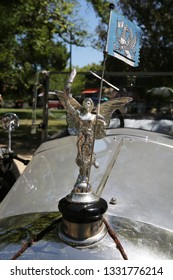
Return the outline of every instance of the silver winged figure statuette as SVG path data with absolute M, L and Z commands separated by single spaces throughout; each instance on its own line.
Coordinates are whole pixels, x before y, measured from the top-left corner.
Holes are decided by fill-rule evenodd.
M 64 107 L 67 113 L 67 121 L 69 130 L 73 135 L 77 135 L 77 152 L 76 163 L 79 167 L 79 174 L 76 182 L 74 186 L 75 191 L 80 192 L 84 192 L 90 189 L 89 179 L 89 175 L 91 167 L 93 164 L 97 169 L 99 166 L 96 160 L 96 156 L 93 150 L 94 144 L 94 139 L 100 139 L 104 137 L 106 133 L 106 129 L 109 125 L 110 120 L 113 112 L 118 109 L 125 105 L 133 99 L 129 97 L 121 97 L 114 100 L 108 101 L 100 105 L 100 113 L 96 114 L 93 110 L 94 108 L 94 104 L 91 98 L 85 98 L 82 105 L 75 99 L 71 96 L 70 91 L 70 87 L 66 86 L 63 93 L 59 92 L 58 96 Z M 74 79 L 74 72 L 73 77 Z M 66 84 L 69 85 L 70 83 Z

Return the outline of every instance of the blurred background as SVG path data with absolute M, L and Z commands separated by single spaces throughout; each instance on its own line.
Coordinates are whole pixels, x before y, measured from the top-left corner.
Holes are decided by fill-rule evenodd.
M 114 91 L 114 98 L 121 96 L 133 96 L 133 101 L 128 106 L 125 112 L 127 118 L 137 118 L 162 119 L 173 120 L 173 73 L 172 69 L 173 53 L 173 8 L 171 0 L 159 1 L 142 1 L 137 0 L 111 1 L 100 0 L 96 1 L 84 0 L 80 1 L 32 0 L 13 0 L 9 1 L 1 0 L 0 5 L 1 16 L 0 25 L 0 118 L 6 111 L 12 111 L 18 114 L 20 121 L 20 126 L 14 133 L 14 144 L 17 148 L 34 151 L 36 147 L 49 136 L 60 131 L 66 126 L 65 113 L 54 91 L 58 90 L 62 91 L 72 69 L 77 68 L 78 73 L 72 87 L 72 94 L 80 103 L 88 95 L 97 100 L 100 88 L 100 80 L 91 74 L 90 69 L 101 76 L 103 68 L 103 53 L 105 48 L 110 11 L 109 4 L 114 2 L 116 11 L 139 25 L 142 31 L 142 48 L 140 52 L 140 60 L 139 67 L 134 68 L 115 58 L 108 57 L 106 61 L 104 78 L 113 85 L 119 88 L 119 92 Z M 112 88 L 104 82 L 102 96 L 108 99 L 112 98 L 111 94 Z M 2 129 L 1 136 L 2 142 L 7 138 Z M 31 141 L 24 143 L 25 136 L 29 136 Z

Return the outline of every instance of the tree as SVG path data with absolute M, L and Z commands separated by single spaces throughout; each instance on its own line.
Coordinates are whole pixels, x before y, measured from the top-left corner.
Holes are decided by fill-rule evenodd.
M 82 90 L 84 90 L 86 88 L 99 87 L 100 85 L 100 81 L 99 79 L 94 77 L 93 75 L 88 72 L 91 70 L 101 72 L 102 70 L 102 66 L 94 63 L 92 64 L 90 64 L 81 68 L 76 67 L 77 73 L 77 74 L 72 85 L 72 92 L 73 96 L 79 96 Z M 69 78 L 69 69 L 66 69 L 65 71 L 57 73 L 53 73 L 50 75 L 49 86 L 50 90 L 53 91 L 58 90 L 63 91 L 68 78 Z
M 17 94 L 19 94 L 19 85 L 22 96 L 30 88 L 30 84 L 34 84 L 34 74 L 45 69 L 49 71 L 55 70 L 58 71 L 62 70 L 66 67 L 69 56 L 69 53 L 65 44 L 70 42 L 77 45 L 84 45 L 84 38 L 86 38 L 86 32 L 82 27 L 81 21 L 76 18 L 76 10 L 78 2 L 74 0 L 69 1 L 45 0 L 24 0 L 1 0 L 0 5 L 1 18 L 0 33 L 1 42 L 0 43 L 0 61 L 1 65 L 0 74 L 1 89 L 5 83 L 7 89 L 14 92 L 16 90 Z

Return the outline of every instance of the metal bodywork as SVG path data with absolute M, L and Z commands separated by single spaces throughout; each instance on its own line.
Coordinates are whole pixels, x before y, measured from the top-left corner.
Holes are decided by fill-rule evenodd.
M 92 169 L 90 181 L 94 192 L 108 202 L 108 210 L 104 216 L 118 236 L 127 254 L 129 259 L 173 259 L 173 194 L 172 189 L 173 145 L 171 136 L 135 129 L 122 128 L 108 130 L 105 138 L 96 141 L 94 149 L 99 165 L 97 170 Z M 31 246 L 21 255 L 19 259 L 123 259 L 108 233 L 98 242 L 88 247 L 78 248 L 65 243 L 60 239 L 58 233 L 59 215 L 58 206 L 59 200 L 69 194 L 76 180 L 78 173 L 78 168 L 74 161 L 76 153 L 76 136 L 71 136 L 43 143 L 36 152 L 33 158 L 0 206 L 0 259 L 9 259 L 20 249 L 22 242 L 31 236 L 36 235 L 57 218 L 57 226 L 42 237 L 39 241 Z

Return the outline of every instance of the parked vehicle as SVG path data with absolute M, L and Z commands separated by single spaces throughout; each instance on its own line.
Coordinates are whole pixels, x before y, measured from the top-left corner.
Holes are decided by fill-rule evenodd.
M 95 141 L 91 160 L 93 165 L 88 176 L 88 163 L 79 160 L 81 150 L 87 155 L 91 138 L 85 133 L 91 124 L 83 125 L 80 137 L 70 136 L 45 142 L 37 149 L 30 163 L 0 205 L 0 259 L 31 259 L 87 260 L 91 259 L 118 260 L 126 259 L 133 260 L 173 260 L 173 208 L 172 175 L 173 143 L 172 123 L 164 122 L 164 127 L 167 126 L 167 130 L 162 131 L 163 123 L 157 120 L 149 120 L 145 119 L 136 124 L 136 120 L 128 120 L 128 127 L 121 128 L 113 128 L 109 126 L 106 130 L 106 135 Z M 76 106 L 81 109 L 74 99 L 68 99 L 71 84 L 75 75 L 74 74 L 69 78 L 68 85 L 60 97 L 66 101 L 68 114 Z M 89 114 L 87 121 L 95 120 L 95 116 Z M 99 126 L 105 121 L 102 114 L 100 118 Z M 95 133 L 103 136 L 102 130 Z M 78 127 L 74 121 L 75 129 Z M 86 175 L 82 179 L 82 174 Z M 76 151 L 76 145 L 79 155 Z
M 8 147 L 0 147 L 0 202 L 1 202 L 10 190 L 20 175 L 19 169 L 18 168 L 14 160 L 15 159 L 21 161 L 24 165 L 28 164 L 29 161 L 21 158 L 12 150 L 11 145 L 11 135 L 12 131 L 16 129 L 19 125 L 19 120 L 16 114 L 12 113 L 6 113 L 2 118 L 2 125 L 4 129 L 8 132 Z
M 61 103 L 58 97 L 56 92 L 49 92 L 48 95 L 48 108 L 50 109 L 54 108 L 55 109 L 63 109 L 63 105 Z M 45 93 L 41 93 L 38 95 L 37 106 L 39 107 L 43 107 L 43 94 Z

